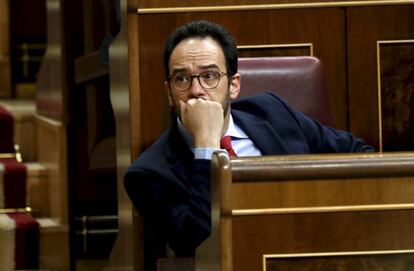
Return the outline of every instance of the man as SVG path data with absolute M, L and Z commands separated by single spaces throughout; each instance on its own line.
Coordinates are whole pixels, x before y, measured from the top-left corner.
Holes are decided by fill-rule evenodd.
M 220 140 L 223 135 L 230 135 L 233 140 L 233 147 L 237 156 L 247 156 L 287 154 L 374 151 L 371 147 L 346 132 L 326 127 L 300 113 L 295 111 L 273 93 L 264 93 L 229 104 L 239 95 L 241 78 L 237 71 L 237 51 L 235 41 L 223 27 L 204 21 L 192 22 L 177 29 L 167 40 L 164 55 L 164 63 L 166 79 L 165 84 L 170 106 L 174 107 L 177 116 L 168 130 L 130 166 L 125 176 L 125 187 L 135 206 L 144 216 L 147 243 L 152 243 L 157 250 L 153 252 L 161 257 L 166 242 L 177 256 L 193 256 L 197 247 L 210 235 L 210 162 L 212 153 L 220 148 Z

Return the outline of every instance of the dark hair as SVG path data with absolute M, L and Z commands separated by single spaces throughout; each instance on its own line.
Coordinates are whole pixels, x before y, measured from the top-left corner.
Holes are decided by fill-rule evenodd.
M 238 69 L 238 53 L 235 40 L 223 26 L 206 21 L 195 21 L 186 24 L 178 28 L 173 32 L 170 35 L 165 44 L 164 57 L 164 68 L 166 79 L 169 77 L 169 62 L 171 54 L 175 47 L 183 40 L 194 37 L 199 37 L 201 38 L 210 37 L 216 41 L 220 46 L 224 54 L 225 58 L 227 73 L 230 76 L 234 75 Z

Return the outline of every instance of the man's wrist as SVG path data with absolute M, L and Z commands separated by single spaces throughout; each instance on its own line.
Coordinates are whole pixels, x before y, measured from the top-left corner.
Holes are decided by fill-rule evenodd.
M 197 159 L 206 159 L 211 160 L 212 158 L 213 153 L 221 149 L 219 148 L 194 148 L 194 158 Z
M 205 136 L 201 137 L 194 136 L 194 147 L 197 148 L 220 148 L 220 138 L 219 136 L 203 135 Z

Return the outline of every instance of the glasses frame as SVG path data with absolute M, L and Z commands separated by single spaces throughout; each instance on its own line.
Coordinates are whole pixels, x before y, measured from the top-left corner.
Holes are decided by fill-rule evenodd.
M 180 89 L 176 88 L 176 87 L 172 81 L 172 78 L 178 74 L 174 74 L 170 75 L 168 79 L 170 86 L 171 87 L 178 91 L 182 91 L 183 92 L 189 90 L 192 86 L 194 80 L 192 79 L 196 78 L 199 84 L 203 89 L 207 90 L 216 89 L 219 84 L 222 76 L 227 76 L 228 78 L 232 78 L 227 73 L 219 71 L 214 71 L 208 70 L 210 71 L 205 71 L 200 73 L 197 75 L 189 75 L 190 81 L 188 82 L 190 82 L 189 86 L 185 89 Z M 218 73 L 219 75 L 217 83 L 214 87 L 204 87 L 200 80 L 200 76 L 207 73 Z

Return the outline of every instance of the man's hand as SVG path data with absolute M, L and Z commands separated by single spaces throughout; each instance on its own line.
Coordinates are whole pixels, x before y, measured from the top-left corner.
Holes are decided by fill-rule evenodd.
M 220 103 L 216 102 L 208 101 L 198 98 L 199 99 L 194 98 L 189 100 L 185 103 L 180 100 L 181 121 L 188 131 L 193 135 L 195 147 L 201 147 L 220 148 L 220 140 L 222 133 L 224 121 L 223 109 Z

